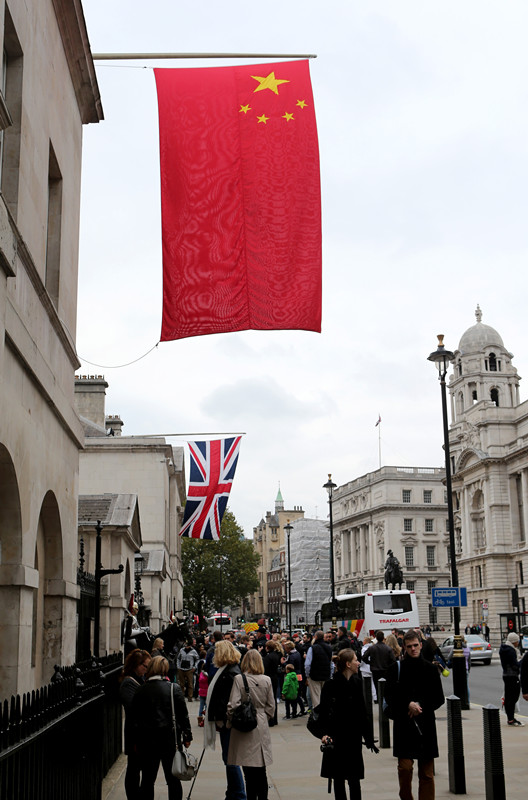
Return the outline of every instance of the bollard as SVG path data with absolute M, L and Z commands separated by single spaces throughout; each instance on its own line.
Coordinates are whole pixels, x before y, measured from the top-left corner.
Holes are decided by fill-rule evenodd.
M 370 736 L 370 740 L 373 741 L 374 737 L 373 711 L 372 696 L 372 681 L 370 675 L 364 675 L 362 680 L 364 701 L 365 701 L 366 717 L 367 729 Z
M 461 699 L 454 695 L 452 695 L 447 698 L 447 717 L 448 751 L 449 791 L 455 794 L 466 794 L 465 763 L 464 754 L 462 720 L 461 712 L 462 708 Z
M 483 714 L 485 774 L 485 784 L 486 800 L 505 800 L 506 796 L 505 791 L 504 769 L 500 725 L 499 707 L 488 705 L 482 708 Z
M 388 717 L 383 713 L 383 702 L 385 691 L 386 679 L 381 677 L 378 681 L 377 691 L 378 707 L 379 731 L 379 745 L 381 749 L 390 748 L 390 722 Z

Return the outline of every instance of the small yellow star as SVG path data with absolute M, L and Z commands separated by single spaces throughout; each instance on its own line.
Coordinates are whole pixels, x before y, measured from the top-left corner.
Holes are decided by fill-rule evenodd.
M 283 118 L 285 118 L 287 122 L 293 120 L 294 120 L 293 114 L 291 113 L 286 112 L 283 116 Z
M 278 95 L 278 85 L 289 82 L 288 80 L 276 79 L 273 71 L 268 76 L 264 77 L 252 76 L 251 77 L 259 82 L 259 86 L 254 89 L 254 92 L 263 91 L 261 90 L 269 89 L 273 92 Z
M 264 114 L 257 118 L 259 123 L 263 122 L 262 123 L 266 124 L 269 118 Z
M 306 103 L 304 100 L 298 100 L 296 104 L 299 107 L 303 109 L 305 108 L 307 104 Z
M 242 105 L 239 111 L 239 113 L 242 113 L 247 114 L 250 109 L 251 111 L 251 108 L 248 103 L 247 105 Z

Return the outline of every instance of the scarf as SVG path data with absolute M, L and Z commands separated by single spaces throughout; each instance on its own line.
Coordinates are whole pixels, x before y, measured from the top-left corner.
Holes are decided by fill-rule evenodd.
M 216 738 L 216 721 L 208 721 L 207 709 L 209 706 L 213 691 L 218 678 L 226 668 L 225 665 L 218 669 L 214 676 L 212 681 L 208 688 L 206 700 L 206 711 L 204 723 L 204 749 L 208 749 L 215 750 Z

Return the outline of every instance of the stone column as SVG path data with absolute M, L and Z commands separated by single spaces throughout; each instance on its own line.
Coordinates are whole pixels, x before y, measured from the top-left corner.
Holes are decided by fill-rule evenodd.
M 522 513 L 523 529 L 521 532 L 522 540 L 525 541 L 528 535 L 528 471 L 524 468 L 521 472 L 522 505 Z

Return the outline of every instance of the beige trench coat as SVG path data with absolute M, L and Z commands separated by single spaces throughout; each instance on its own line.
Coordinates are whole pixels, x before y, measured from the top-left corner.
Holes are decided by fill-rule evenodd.
M 251 767 L 259 767 L 266 766 L 272 763 L 271 739 L 268 723 L 268 719 L 274 716 L 275 706 L 271 681 L 267 675 L 254 675 L 246 673 L 251 699 L 257 712 L 257 728 L 249 732 L 240 732 L 232 727 L 231 732 L 227 764 Z M 233 711 L 246 697 L 242 675 L 235 676 L 227 708 L 227 726 L 231 727 L 231 719 Z

